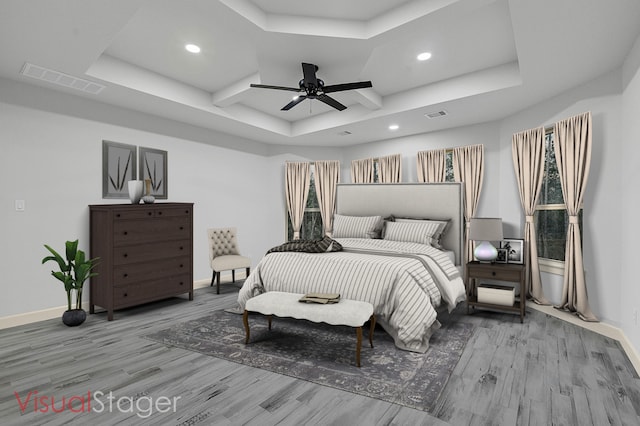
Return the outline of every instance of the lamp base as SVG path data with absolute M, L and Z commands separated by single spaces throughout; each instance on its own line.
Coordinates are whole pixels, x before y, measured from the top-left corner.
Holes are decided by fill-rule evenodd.
M 482 263 L 490 263 L 494 262 L 498 254 L 497 250 L 490 242 L 486 241 L 482 241 L 481 243 L 477 245 L 474 251 L 474 255 L 477 260 Z

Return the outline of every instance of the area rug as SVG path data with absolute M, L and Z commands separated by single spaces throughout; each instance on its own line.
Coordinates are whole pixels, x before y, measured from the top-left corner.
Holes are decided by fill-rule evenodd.
M 356 333 L 353 328 L 328 325 L 284 318 L 273 318 L 272 331 L 268 330 L 266 317 L 252 313 L 249 318 L 251 333 L 250 343 L 245 345 L 245 334 L 242 322 L 242 316 L 220 310 L 201 318 L 176 325 L 143 337 L 157 342 L 189 350 L 350 392 L 426 411 L 431 411 L 473 332 L 473 325 L 458 323 L 445 324 L 432 335 L 428 352 L 421 354 L 400 350 L 395 346 L 391 337 L 382 329 L 376 328 L 374 335 L 374 348 L 369 347 L 368 330 L 364 332 L 361 355 L 361 369 L 355 366 Z

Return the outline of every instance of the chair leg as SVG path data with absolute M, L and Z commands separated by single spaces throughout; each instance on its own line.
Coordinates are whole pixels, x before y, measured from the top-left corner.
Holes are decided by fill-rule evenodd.
M 212 275 L 211 285 L 209 286 L 213 286 L 215 282 L 216 278 L 216 271 L 214 270 L 212 274 Z
M 217 279 L 217 294 L 220 294 L 220 272 L 218 272 L 216 273 Z
M 232 270 L 232 282 L 235 283 L 235 270 Z
M 247 267 L 246 270 L 246 277 L 244 278 L 248 278 L 248 277 L 250 274 L 250 267 Z

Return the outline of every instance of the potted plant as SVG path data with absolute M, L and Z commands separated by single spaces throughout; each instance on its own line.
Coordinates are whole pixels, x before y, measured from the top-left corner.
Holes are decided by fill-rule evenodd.
M 98 274 L 91 272 L 96 265 L 98 258 L 91 259 L 87 259 L 84 252 L 78 249 L 78 240 L 66 242 L 65 247 L 66 260 L 47 244 L 43 246 L 53 255 L 42 258 L 42 264 L 48 261 L 55 261 L 58 265 L 60 270 L 51 272 L 52 275 L 63 283 L 67 294 L 68 310 L 64 312 L 62 319 L 64 324 L 68 326 L 76 326 L 82 324 L 86 318 L 86 312 L 81 308 L 83 284 L 89 278 Z M 75 309 L 72 309 L 72 294 L 75 294 Z

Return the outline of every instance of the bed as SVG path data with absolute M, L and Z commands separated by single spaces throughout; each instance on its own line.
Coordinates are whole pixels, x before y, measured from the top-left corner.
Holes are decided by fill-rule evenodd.
M 343 298 L 365 301 L 372 304 L 379 323 L 394 339 L 396 346 L 409 351 L 426 352 L 431 334 L 440 326 L 437 317 L 440 309 L 451 310 L 466 297 L 461 272 L 463 219 L 462 206 L 462 186 L 457 183 L 437 184 L 339 184 L 337 190 L 337 209 L 334 218 L 334 234 L 332 239 L 326 238 L 321 252 L 278 251 L 266 254 L 243 284 L 238 296 L 238 303 L 242 309 L 248 299 L 266 291 L 280 291 L 294 293 L 339 293 Z

